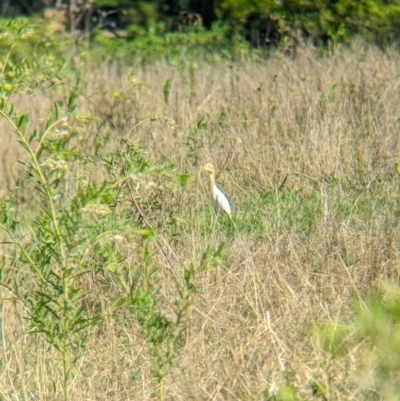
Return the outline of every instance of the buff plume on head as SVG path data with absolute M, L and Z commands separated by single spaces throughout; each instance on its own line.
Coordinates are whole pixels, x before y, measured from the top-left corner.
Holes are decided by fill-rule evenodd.
M 217 215 L 221 209 L 228 215 L 230 219 L 232 219 L 231 208 L 229 201 L 225 194 L 218 188 L 215 182 L 215 167 L 210 163 L 208 163 L 200 168 L 200 171 L 209 173 L 210 180 L 211 198 L 212 205 Z

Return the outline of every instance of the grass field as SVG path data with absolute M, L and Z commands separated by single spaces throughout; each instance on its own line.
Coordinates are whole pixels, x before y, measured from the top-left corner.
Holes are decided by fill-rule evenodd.
M 109 62 L 77 62 L 81 80 L 76 84 L 70 71 L 59 79 L 76 87 L 71 100 L 77 105 L 67 110 L 72 88 L 66 84 L 41 86 L 28 93 L 11 93 L 6 96 L 20 114 L 27 110 L 31 125 L 21 120 L 19 138 L 6 116 L 15 121 L 6 105 L 1 124 L 0 156 L 1 234 L 8 243 L 1 246 L 3 291 L 0 400 L 271 400 L 399 400 L 399 278 L 400 55 L 358 45 L 353 48 L 322 55 L 310 47 L 299 48 L 294 58 L 278 52 L 261 61 L 218 61 L 213 64 L 156 62 L 141 68 Z M 231 199 L 235 225 L 224 216 L 214 217 L 209 201 L 207 179 L 198 168 L 209 161 L 217 167 L 217 181 Z M 22 131 L 38 133 L 21 145 Z M 33 149 L 37 164 L 27 149 Z

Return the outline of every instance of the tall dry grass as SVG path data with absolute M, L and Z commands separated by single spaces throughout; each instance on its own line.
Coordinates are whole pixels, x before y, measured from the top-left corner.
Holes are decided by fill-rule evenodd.
M 278 53 L 267 60 L 258 62 L 220 62 L 215 65 L 172 65 L 161 63 L 141 68 L 110 64 L 82 67 L 86 78 L 80 88 L 124 133 L 150 114 L 174 118 L 176 126 L 171 127 L 158 120 L 145 122 L 128 134 L 147 150 L 147 156 L 155 162 L 164 158 L 180 171 L 190 172 L 195 181 L 184 190 L 170 190 L 170 197 L 160 200 L 166 213 L 174 210 L 176 239 L 169 254 L 172 266 L 160 255 L 157 262 L 166 315 L 176 294 L 172 278 L 193 260 L 198 260 L 208 246 L 226 242 L 227 255 L 222 265 L 196 277 L 197 290 L 186 318 L 186 339 L 178 360 L 165 379 L 165 396 L 169 400 L 263 400 L 274 394 L 284 400 L 295 386 L 298 399 L 323 399 L 315 391 L 315 383 L 325 386 L 328 400 L 364 399 L 367 391 L 356 377 L 373 375 L 363 369 L 363 346 L 359 343 L 346 355 L 335 358 L 320 344 L 315 333 L 321 323 L 346 324 L 352 316 L 351 303 L 366 303 L 381 279 L 398 280 L 400 264 L 398 187 L 400 88 L 400 56 L 360 47 L 321 57 L 313 48 L 298 49 L 296 59 L 291 59 Z M 152 373 L 152 361 L 136 321 L 127 312 L 120 321 L 110 319 L 94 330 L 71 386 L 71 396 L 77 400 L 155 400 L 160 396 Z M 40 401 L 60 398 L 61 387 L 56 355 L 42 339 L 26 334 L 26 324 L 17 305 L 4 301 L 3 320 L 3 365 L 0 380 L 0 391 L 4 400 L 29 399 L 31 393 Z M 199 165 L 212 161 L 219 172 L 218 181 L 231 199 L 238 228 L 230 236 L 217 224 L 208 225 L 203 213 L 208 201 L 206 180 L 198 175 Z M 1 186 L 3 195 L 15 187 L 19 166 L 15 160 L 23 156 L 7 126 L 1 122 Z M 63 95 L 63 87 L 18 98 L 20 110 L 28 109 L 36 122 L 45 116 L 53 100 Z M 101 146 L 102 151 L 116 146 L 117 134 L 107 122 L 100 126 L 93 122 L 80 135 L 81 148 L 92 149 L 97 138 L 109 131 L 111 136 Z M 99 121 L 104 117 L 83 97 L 78 108 Z M 163 86 L 167 78 L 172 82 L 168 105 L 164 100 Z M 304 213 L 309 224 L 304 228 L 292 214 Z M 134 269 L 136 255 L 127 255 L 128 264 Z M 282 194 L 293 197 L 290 211 Z M 270 197 L 269 203 L 261 201 L 264 195 Z M 93 291 L 101 291 L 93 282 Z

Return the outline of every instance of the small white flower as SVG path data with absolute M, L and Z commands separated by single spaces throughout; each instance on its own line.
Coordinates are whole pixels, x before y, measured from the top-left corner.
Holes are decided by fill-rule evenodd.
M 54 171 L 56 170 L 67 171 L 68 167 L 68 162 L 62 159 L 56 159 L 52 157 L 50 157 L 44 161 L 45 162 L 41 163 L 41 167 L 50 169 L 50 170 Z
M 116 242 L 121 242 L 125 239 L 124 238 L 121 234 L 114 234 L 112 237 L 112 239 Z

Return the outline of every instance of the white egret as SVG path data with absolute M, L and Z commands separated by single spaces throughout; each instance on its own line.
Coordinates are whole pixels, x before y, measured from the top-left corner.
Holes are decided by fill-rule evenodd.
M 227 197 L 217 186 L 215 182 L 215 170 L 214 166 L 210 163 L 209 163 L 199 168 L 201 172 L 206 172 L 209 174 L 211 194 L 211 199 L 212 205 L 217 215 L 221 209 L 228 215 L 232 221 L 232 217 L 231 206 Z

